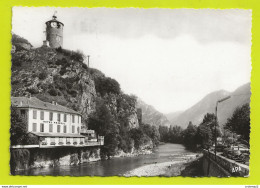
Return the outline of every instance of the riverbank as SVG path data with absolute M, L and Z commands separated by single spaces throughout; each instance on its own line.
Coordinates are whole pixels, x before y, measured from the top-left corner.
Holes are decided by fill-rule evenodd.
M 129 171 L 123 175 L 127 177 L 136 176 L 140 177 L 143 176 L 164 176 L 168 177 L 177 176 L 187 176 L 184 174 L 189 174 L 188 172 L 193 171 L 190 169 L 196 169 L 196 167 L 194 164 L 194 162 L 199 160 L 200 159 L 202 155 L 200 154 L 194 154 L 192 155 L 186 155 L 174 156 L 175 160 L 174 160 L 167 162 L 159 163 L 155 163 L 143 166 L 130 171 Z
M 126 153 L 123 151 L 122 150 L 118 151 L 116 155 L 112 156 L 112 158 L 128 157 L 135 157 L 141 155 L 149 155 L 153 153 L 153 150 L 151 149 L 145 149 L 143 150 L 138 150 L 130 153 Z

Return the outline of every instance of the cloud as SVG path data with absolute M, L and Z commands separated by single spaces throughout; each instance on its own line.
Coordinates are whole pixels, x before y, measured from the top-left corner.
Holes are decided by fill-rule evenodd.
M 225 89 L 231 91 L 243 84 L 250 81 L 251 62 L 251 11 L 238 9 L 217 10 L 213 9 L 140 9 L 79 8 L 15 7 L 13 11 L 13 31 L 29 40 L 36 47 L 41 45 L 44 38 L 45 21 L 51 18 L 54 10 L 58 10 L 58 19 L 64 23 L 64 48 L 76 50 L 80 49 L 90 56 L 90 65 L 103 71 L 106 75 L 117 79 L 124 91 L 138 95 L 147 103 L 166 113 L 171 111 L 184 110 L 192 105 L 210 92 L 221 89 Z
M 111 77 L 115 78 L 120 82 L 122 89 L 128 93 L 132 93 L 137 95 L 163 112 L 169 112 L 173 109 L 185 109 L 193 104 L 210 92 L 220 89 L 234 90 L 239 85 L 250 81 L 250 48 L 239 43 L 229 42 L 222 42 L 206 44 L 202 44 L 189 35 L 182 35 L 172 40 L 160 39 L 152 35 L 147 35 L 143 37 L 136 39 L 129 38 L 121 39 L 107 35 L 103 35 L 96 38 L 91 35 L 81 35 L 74 39 L 75 43 L 88 54 L 91 54 L 91 66 L 101 70 Z

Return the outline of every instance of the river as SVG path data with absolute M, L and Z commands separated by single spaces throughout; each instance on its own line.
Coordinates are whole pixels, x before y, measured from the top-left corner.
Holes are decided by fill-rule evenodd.
M 133 157 L 125 157 L 113 158 L 109 160 L 104 160 L 95 162 L 85 163 L 81 164 L 77 166 L 64 166 L 43 168 L 33 169 L 18 172 L 18 174 L 23 175 L 40 175 L 63 176 L 119 176 L 124 174 L 129 171 L 149 164 L 160 163 L 172 161 L 181 161 L 183 156 L 195 155 L 193 153 L 186 150 L 184 146 L 180 144 L 176 144 L 166 143 L 158 146 L 152 154 L 146 155 L 141 155 Z

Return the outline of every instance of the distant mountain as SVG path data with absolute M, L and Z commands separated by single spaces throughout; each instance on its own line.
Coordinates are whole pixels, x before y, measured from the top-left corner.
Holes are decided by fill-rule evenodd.
M 176 111 L 178 112 L 174 112 L 166 114 L 165 113 L 166 118 L 171 122 L 175 122 L 176 118 L 184 111 Z
M 229 95 L 231 96 L 231 98 L 221 103 L 219 103 L 218 108 L 218 119 L 219 123 L 221 126 L 226 123 L 227 119 L 232 116 L 233 113 L 236 108 L 246 103 L 250 103 L 250 83 L 246 83 L 248 84 L 243 85 L 238 88 L 233 92 L 229 92 L 224 90 L 216 91 L 211 93 L 206 96 L 200 101 L 188 109 L 178 115 L 173 114 L 173 116 L 168 115 L 168 119 L 172 120 L 171 121 L 171 124 L 176 125 L 178 125 L 184 128 L 186 128 L 190 120 L 194 124 L 199 125 L 203 119 L 204 115 L 207 113 L 215 113 L 216 101 Z
M 242 106 L 243 104 L 250 103 L 251 90 L 250 83 L 248 83 L 246 84 L 241 86 L 231 93 L 231 98 L 223 102 L 218 105 L 218 117 L 219 123 L 221 126 L 226 123 L 227 119 L 232 116 L 233 113 L 236 108 Z
M 159 127 L 160 125 L 170 127 L 170 123 L 168 119 L 165 116 L 165 115 L 159 112 L 152 106 L 147 104 L 140 99 L 138 97 L 137 102 L 137 108 L 141 108 L 142 110 L 142 122 L 145 123 L 152 125 L 154 125 Z

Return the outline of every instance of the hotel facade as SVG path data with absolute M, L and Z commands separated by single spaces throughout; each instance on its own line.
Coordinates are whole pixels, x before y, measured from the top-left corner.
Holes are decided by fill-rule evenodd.
M 92 145 L 104 145 L 104 137 L 100 136 L 94 140 L 93 137 L 94 133 L 91 138 L 85 135 L 81 135 L 82 129 L 82 118 L 81 114 L 75 111 L 64 106 L 60 105 L 55 102 L 50 103 L 42 101 L 34 97 L 12 97 L 11 99 L 12 107 L 17 109 L 19 114 L 25 119 L 26 123 L 26 128 L 28 132 L 38 137 L 39 139 L 39 147 L 48 147 L 67 146 L 76 147 Z M 93 130 L 87 130 L 94 132 Z

